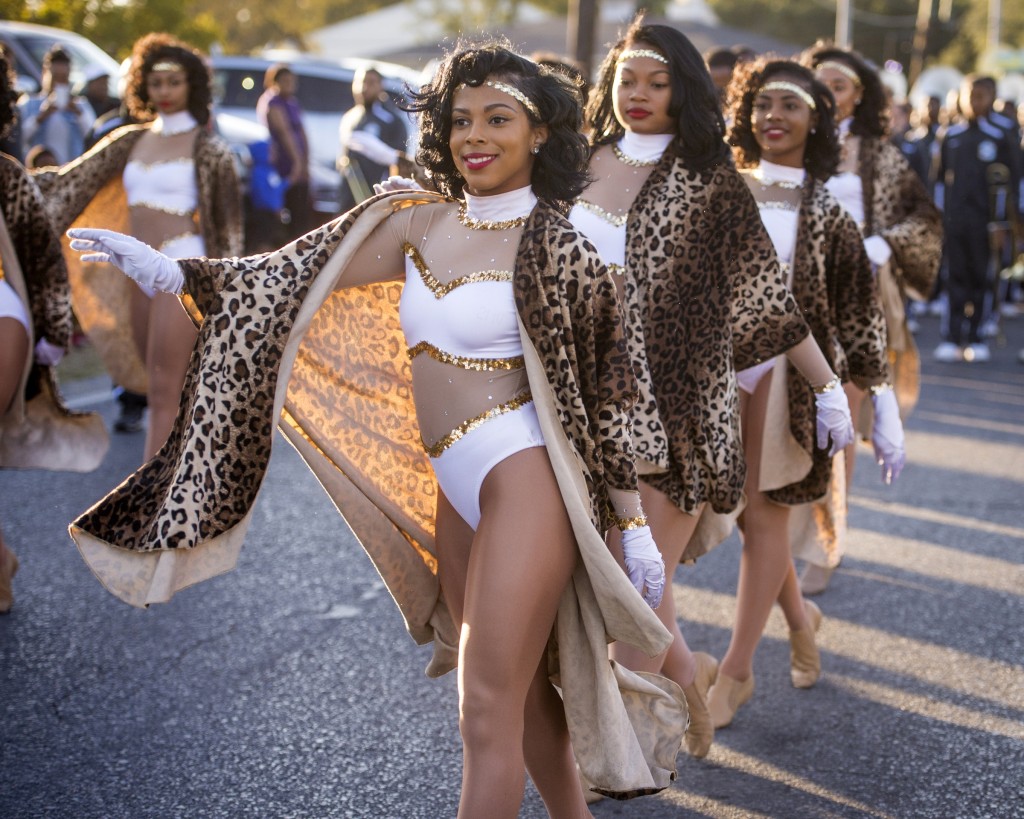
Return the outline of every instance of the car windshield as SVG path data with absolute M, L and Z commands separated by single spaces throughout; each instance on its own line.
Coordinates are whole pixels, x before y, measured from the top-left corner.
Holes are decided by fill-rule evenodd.
M 296 72 L 298 83 L 297 98 L 304 112 L 342 113 L 350 108 L 354 103 L 351 91 L 351 81 L 306 75 Z M 254 109 L 263 89 L 263 69 L 220 68 L 215 70 L 214 82 L 217 90 L 218 104 L 230 108 Z
M 82 79 L 81 72 L 88 64 L 97 63 L 111 70 L 112 79 L 117 77 L 117 66 L 105 52 L 90 43 L 66 40 L 56 40 L 68 52 L 72 63 L 71 81 L 73 85 Z M 47 52 L 55 42 L 54 37 L 32 34 L 18 35 L 18 41 L 31 55 L 34 61 L 41 66 Z

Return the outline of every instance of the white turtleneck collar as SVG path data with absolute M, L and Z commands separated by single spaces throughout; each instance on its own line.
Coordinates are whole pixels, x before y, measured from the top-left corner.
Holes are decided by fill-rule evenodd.
M 756 177 L 766 182 L 785 182 L 802 184 L 806 176 L 806 169 L 780 165 L 761 158 L 757 169 Z
M 198 126 L 198 122 L 189 111 L 185 110 L 166 115 L 158 114 L 152 128 L 152 132 L 164 136 L 172 136 L 190 131 Z
M 838 129 L 840 137 L 844 137 L 849 133 L 854 118 L 851 116 L 845 118 L 838 123 Z
M 660 159 L 662 155 L 674 138 L 675 134 L 640 134 L 626 130 L 617 145 L 623 153 L 630 158 L 643 162 L 647 162 Z
M 464 191 L 467 215 L 476 220 L 487 221 L 502 221 L 524 217 L 531 213 L 538 200 L 531 187 L 528 186 L 504 193 L 487 196 L 475 196 Z

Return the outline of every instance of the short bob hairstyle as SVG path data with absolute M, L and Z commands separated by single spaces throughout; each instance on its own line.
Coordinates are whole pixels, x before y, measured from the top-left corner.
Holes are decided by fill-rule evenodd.
M 645 24 L 642 14 L 637 16 L 624 36 L 610 49 L 601 66 L 597 83 L 591 90 L 587 113 L 592 130 L 591 140 L 596 145 L 617 141 L 625 132 L 624 126 L 616 119 L 613 106 L 618 59 L 624 50 L 635 48 L 652 48 L 668 60 L 672 93 L 668 114 L 676 121 L 675 150 L 687 166 L 695 170 L 704 170 L 729 160 L 729 150 L 724 140 L 725 127 L 718 96 L 703 58 L 691 41 L 679 31 L 667 26 Z
M 419 115 L 420 146 L 417 152 L 417 161 L 426 168 L 440 192 L 453 198 L 461 198 L 465 183 L 457 169 L 451 152 L 452 102 L 456 89 L 462 84 L 478 86 L 489 78 L 500 80 L 518 89 L 535 105 L 539 116 L 523 108 L 533 126 L 546 125 L 550 134 L 535 158 L 531 176 L 531 185 L 536 196 L 565 212 L 590 181 L 588 173 L 588 145 L 582 133 L 582 101 L 572 81 L 559 71 L 544 68 L 511 50 L 506 43 L 489 41 L 480 44 L 459 46 L 442 61 L 432 79 L 418 91 L 409 89 L 409 97 L 401 107 Z
M 743 168 L 755 167 L 761 158 L 761 151 L 753 132 L 753 109 L 759 90 L 767 83 L 773 80 L 791 81 L 808 92 L 815 103 L 815 109 L 812 113 L 813 132 L 808 134 L 803 164 L 808 174 L 818 180 L 825 181 L 836 172 L 839 162 L 840 149 L 835 114 L 835 103 L 832 94 L 824 84 L 817 80 L 811 70 L 791 60 L 766 58 L 739 65 L 728 90 L 729 111 L 732 124 L 729 130 L 729 144 L 733 146 L 737 166 Z
M 833 61 L 848 67 L 856 73 L 862 88 L 862 97 L 861 102 L 854 111 L 850 132 L 855 135 L 865 137 L 882 137 L 887 133 L 888 127 L 887 99 L 880 79 L 876 70 L 860 55 L 851 49 L 844 49 L 827 42 L 819 43 L 804 52 L 800 61 L 814 71 L 821 63 Z
M 274 63 L 266 69 L 264 76 L 263 84 L 264 90 L 270 90 L 279 82 L 282 77 L 286 77 L 293 74 L 292 70 L 287 64 L 281 63 Z
M 204 125 L 209 121 L 212 102 L 211 77 L 203 56 L 186 44 L 165 33 L 152 33 L 137 40 L 133 48 L 127 80 L 126 97 L 131 115 L 139 121 L 151 121 L 155 115 L 149 98 L 146 82 L 155 65 L 162 62 L 172 62 L 180 64 L 186 73 L 189 85 L 188 110 L 200 125 Z

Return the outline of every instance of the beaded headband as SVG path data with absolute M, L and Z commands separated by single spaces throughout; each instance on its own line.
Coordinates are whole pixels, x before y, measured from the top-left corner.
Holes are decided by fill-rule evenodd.
M 819 63 L 816 67 L 818 70 L 823 69 L 832 69 L 844 75 L 858 86 L 862 85 L 861 79 L 855 70 L 848 66 L 838 61 L 826 61 Z
M 538 120 L 541 118 L 538 107 L 521 91 L 513 86 L 503 82 L 494 80 L 486 80 L 482 85 L 488 86 L 504 93 L 514 98 L 530 113 Z M 455 90 L 461 90 L 467 87 L 467 83 L 461 83 Z
M 812 96 L 805 89 L 794 83 L 786 81 L 771 81 L 762 86 L 759 90 L 758 95 L 767 91 L 785 91 L 793 93 L 801 99 L 812 110 L 816 110 L 816 104 Z
M 665 56 L 658 52 L 650 49 L 632 49 L 621 52 L 617 59 L 617 62 L 622 62 L 629 59 L 636 58 L 650 58 L 658 61 L 668 66 L 669 62 Z
M 155 63 L 150 70 L 154 72 L 159 71 L 183 71 L 184 67 L 181 63 L 170 60 L 166 60 Z

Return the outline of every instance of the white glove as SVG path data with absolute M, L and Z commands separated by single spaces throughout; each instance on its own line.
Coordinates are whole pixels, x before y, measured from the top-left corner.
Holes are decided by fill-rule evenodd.
M 184 277 L 177 262 L 133 237 L 103 229 L 76 228 L 68 231 L 72 249 L 83 252 L 82 260 L 88 262 L 110 262 L 141 285 L 163 292 L 179 294 L 184 286 Z
M 63 358 L 65 353 L 64 348 L 50 343 L 45 337 L 41 337 L 35 346 L 35 360 L 39 365 L 54 367 L 58 365 Z
M 828 455 L 832 457 L 855 441 L 855 434 L 848 400 L 844 390 L 839 385 L 828 391 L 815 395 L 817 443 L 818 449 L 827 449 L 830 436 L 833 442 Z
M 656 609 L 660 605 L 664 589 L 666 573 L 662 556 L 655 543 L 649 525 L 622 531 L 622 545 L 626 570 L 631 582 L 652 609 Z
M 376 194 L 406 190 L 424 190 L 415 179 L 400 176 L 392 175 L 387 180 L 373 185 L 373 189 Z
M 885 484 L 890 484 L 897 479 L 906 462 L 903 426 L 900 417 L 898 403 L 893 389 L 872 393 L 872 401 L 875 415 L 871 438 L 877 463 L 882 467 L 882 479 Z
M 399 154 L 398 150 L 389 146 L 377 137 L 369 133 L 361 131 L 355 131 L 350 136 L 346 146 L 349 152 L 356 152 L 381 165 L 391 165 L 396 162 Z
M 881 236 L 876 235 L 865 238 L 863 242 L 866 253 L 870 261 L 876 268 L 881 267 L 888 262 L 892 254 L 892 249 L 888 242 Z

